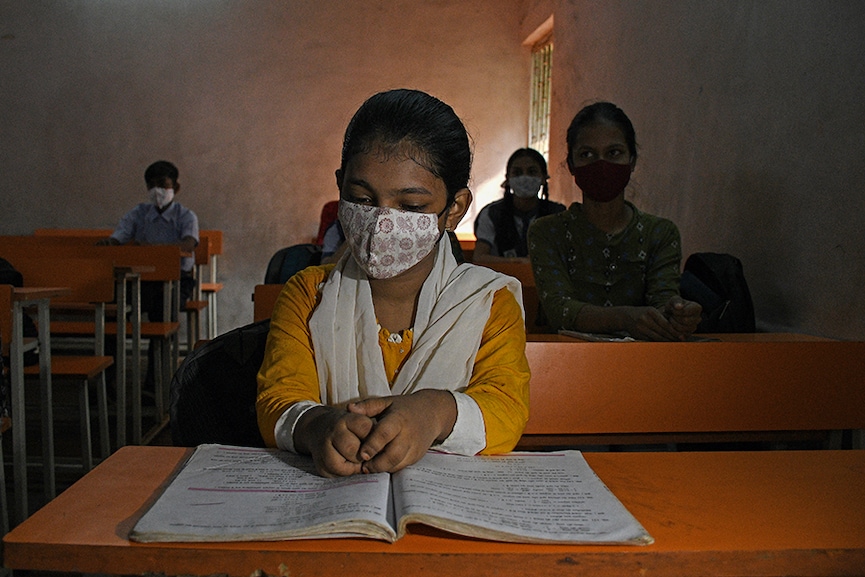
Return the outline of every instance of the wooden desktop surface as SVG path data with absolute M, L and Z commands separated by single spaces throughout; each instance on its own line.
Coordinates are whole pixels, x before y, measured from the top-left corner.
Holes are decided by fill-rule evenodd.
M 125 446 L 5 537 L 5 566 L 14 569 L 104 573 L 227 574 L 247 577 L 259 568 L 270 575 L 454 575 L 489 576 L 516 575 L 865 575 L 865 451 L 682 452 L 678 453 L 585 453 L 588 461 L 598 475 L 652 535 L 656 543 L 646 546 L 580 546 L 508 544 L 465 538 L 421 526 L 395 544 L 363 539 L 336 539 L 265 542 L 142 544 L 129 542 L 125 537 L 189 450 L 181 448 Z

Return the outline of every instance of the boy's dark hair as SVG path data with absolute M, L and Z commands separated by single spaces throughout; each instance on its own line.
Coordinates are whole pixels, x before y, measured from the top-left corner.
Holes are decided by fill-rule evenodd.
M 150 182 L 156 180 L 161 180 L 166 177 L 170 178 L 173 182 L 177 182 L 179 174 L 177 167 L 171 162 L 159 160 L 148 166 L 144 174 L 145 182 Z
M 456 192 L 468 186 L 472 157 L 468 136 L 463 124 L 450 106 L 430 95 L 417 90 L 399 89 L 379 93 L 366 100 L 351 119 L 345 133 L 340 170 L 344 172 L 347 164 L 355 154 L 371 151 L 372 147 L 381 145 L 393 147 L 406 142 L 415 148 L 416 155 L 413 159 L 443 181 L 446 186 L 449 206 L 453 201 Z

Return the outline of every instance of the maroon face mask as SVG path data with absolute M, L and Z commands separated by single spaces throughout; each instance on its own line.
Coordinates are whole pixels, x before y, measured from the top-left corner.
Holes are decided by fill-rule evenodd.
M 599 160 L 586 165 L 572 168 L 575 182 L 582 191 L 585 197 L 597 202 L 609 202 L 623 192 L 630 179 L 632 168 L 631 164 L 617 164 L 603 160 Z

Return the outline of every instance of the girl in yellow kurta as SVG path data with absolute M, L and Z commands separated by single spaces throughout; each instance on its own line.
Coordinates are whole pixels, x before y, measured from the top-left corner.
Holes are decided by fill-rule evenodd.
M 486 268 L 456 263 L 442 232 L 457 225 L 472 200 L 467 186 L 471 155 L 465 128 L 449 106 L 422 92 L 398 89 L 373 96 L 357 111 L 345 134 L 341 167 L 336 173 L 340 194 L 340 218 L 350 249 L 335 265 L 307 269 L 288 281 L 274 308 L 265 358 L 259 374 L 258 415 L 261 433 L 270 446 L 311 454 L 321 475 L 336 475 L 397 470 L 420 459 L 429 447 L 466 454 L 506 452 L 514 447 L 528 418 L 528 370 L 519 282 Z

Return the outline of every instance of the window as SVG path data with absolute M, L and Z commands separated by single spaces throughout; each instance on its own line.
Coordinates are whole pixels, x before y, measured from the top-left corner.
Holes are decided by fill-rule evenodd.
M 532 52 L 532 67 L 528 145 L 537 150 L 548 160 L 549 146 L 550 114 L 551 100 L 551 81 L 553 46 L 551 37 L 547 36 L 545 40 L 534 45 Z

